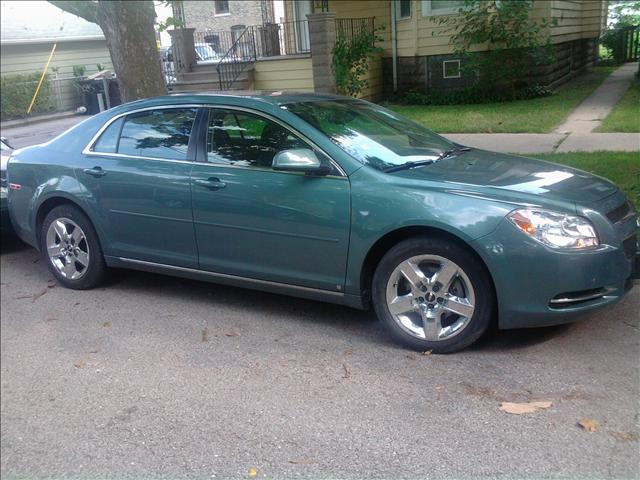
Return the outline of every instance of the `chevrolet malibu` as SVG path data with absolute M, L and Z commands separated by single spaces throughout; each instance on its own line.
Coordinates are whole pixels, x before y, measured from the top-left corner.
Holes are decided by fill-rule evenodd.
M 455 144 L 392 112 L 368 102 L 328 95 L 296 94 L 204 95 L 162 97 L 129 103 L 94 116 L 46 144 L 14 151 L 8 163 L 9 213 L 20 238 L 41 251 L 57 281 L 71 289 L 89 289 L 101 283 L 109 267 L 131 268 L 332 302 L 362 309 L 372 308 L 394 336 L 410 348 L 443 353 L 459 350 L 475 342 L 492 324 L 505 329 L 560 324 L 616 302 L 633 286 L 638 255 L 638 216 L 624 194 L 611 182 L 584 172 L 533 159 L 468 148 Z

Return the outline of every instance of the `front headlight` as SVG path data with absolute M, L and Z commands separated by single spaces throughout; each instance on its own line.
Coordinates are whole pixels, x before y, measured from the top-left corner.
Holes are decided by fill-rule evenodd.
M 525 209 L 521 209 L 511 212 L 508 216 L 509 220 L 521 230 L 528 235 L 543 244 L 553 248 L 582 249 L 593 247 L 599 245 L 599 241 L 595 229 L 589 220 L 584 218 L 545 210 Z

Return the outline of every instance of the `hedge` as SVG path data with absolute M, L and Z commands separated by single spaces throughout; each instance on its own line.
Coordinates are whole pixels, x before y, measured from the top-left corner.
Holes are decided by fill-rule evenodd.
M 14 74 L 2 75 L 0 78 L 0 118 L 3 120 L 27 116 L 27 110 L 34 94 L 41 74 L 36 72 L 28 74 Z M 46 74 L 37 99 L 32 109 L 31 113 L 38 113 L 47 112 L 55 109 L 55 101 L 52 86 L 48 78 Z

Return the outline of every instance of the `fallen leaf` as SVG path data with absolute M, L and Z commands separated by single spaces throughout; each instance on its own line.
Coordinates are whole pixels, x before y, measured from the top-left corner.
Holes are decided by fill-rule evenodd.
M 239 337 L 240 335 L 240 333 L 233 331 L 229 332 L 227 332 L 224 334 L 228 337 Z
M 252 467 L 248 469 L 248 476 L 252 478 L 256 476 L 257 474 L 258 473 L 256 468 Z
M 344 371 L 344 373 L 343 378 L 346 379 L 350 378 L 350 372 L 346 365 L 344 363 L 342 364 Z
M 294 464 L 306 465 L 313 464 L 314 462 L 313 460 L 309 459 L 302 459 L 300 460 L 290 460 L 289 463 Z
M 629 441 L 637 441 L 640 439 L 640 435 L 633 433 L 617 431 L 610 431 L 609 434 L 615 438 L 620 440 Z
M 432 354 L 432 350 L 427 350 L 423 352 L 422 351 L 422 355 L 427 356 Z
M 351 356 L 353 354 L 353 350 L 351 349 L 347 349 L 346 351 L 345 349 L 344 355 L 347 356 Z
M 85 365 L 84 361 L 78 361 L 73 363 L 74 367 L 79 368 L 83 368 Z
M 533 413 L 541 409 L 549 409 L 552 405 L 552 401 L 538 401 L 536 402 L 517 403 L 507 402 L 501 402 L 499 409 L 507 413 L 519 415 L 529 413 Z
M 204 342 L 208 342 L 209 338 L 208 337 L 208 330 L 206 326 L 202 331 L 201 337 L 201 341 Z
M 577 424 L 579 427 L 588 432 L 595 432 L 598 430 L 599 426 L 599 422 L 593 419 L 581 419 Z
M 110 328 L 111 326 L 111 322 L 107 321 L 106 321 L 103 323 L 103 327 L 106 328 Z

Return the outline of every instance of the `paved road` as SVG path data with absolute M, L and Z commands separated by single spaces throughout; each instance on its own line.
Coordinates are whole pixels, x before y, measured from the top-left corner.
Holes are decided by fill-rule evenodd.
M 20 148 L 46 142 L 80 122 L 90 117 L 79 115 L 77 116 L 69 117 L 37 123 L 30 124 L 8 128 L 3 128 L 0 132 L 2 136 L 7 138 L 12 147 L 16 148 Z
M 34 250 L 15 242 L 5 242 L 1 259 L 1 478 L 247 478 L 250 467 L 257 469 L 257 478 L 432 478 L 505 477 L 638 478 L 639 369 L 638 365 L 640 286 L 615 307 L 570 326 L 498 333 L 463 353 L 447 356 L 423 355 L 408 351 L 391 342 L 371 314 L 309 301 L 142 273 L 120 272 L 107 287 L 79 293 L 57 286 Z M 550 400 L 552 408 L 525 416 L 508 415 L 497 408 L 501 401 Z M 575 424 L 584 417 L 599 421 L 599 430 L 588 434 Z

